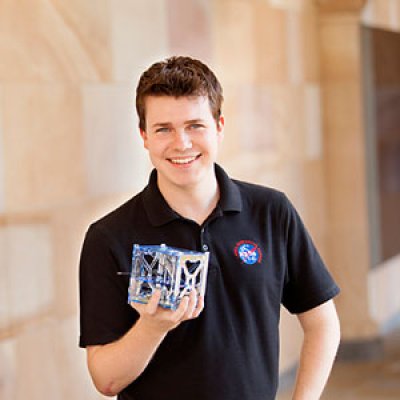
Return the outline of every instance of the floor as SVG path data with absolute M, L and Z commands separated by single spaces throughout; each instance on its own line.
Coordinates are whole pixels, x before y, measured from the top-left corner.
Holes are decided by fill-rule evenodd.
M 396 331 L 387 337 L 385 344 L 385 354 L 381 359 L 373 361 L 363 362 L 338 362 L 335 364 L 330 378 L 321 400 L 400 400 L 400 331 Z M 276 400 L 291 400 L 291 390 L 289 389 L 277 395 Z

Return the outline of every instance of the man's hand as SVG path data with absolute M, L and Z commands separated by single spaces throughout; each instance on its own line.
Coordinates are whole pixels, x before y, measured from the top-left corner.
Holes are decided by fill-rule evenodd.
M 173 329 L 183 322 L 192 319 L 197 318 L 200 314 L 204 307 L 204 299 L 202 296 L 198 296 L 196 291 L 192 290 L 188 296 L 184 296 L 180 303 L 179 307 L 175 310 L 165 309 L 159 306 L 161 292 L 158 288 L 153 294 L 149 302 L 146 304 L 131 302 L 131 306 L 139 313 L 141 325 L 155 332 L 166 333 Z
M 113 397 L 138 377 L 147 366 L 156 350 L 168 332 L 183 322 L 198 317 L 204 307 L 204 299 L 193 290 L 190 295 L 183 298 L 177 310 L 169 310 L 158 306 L 161 292 L 157 289 L 147 304 L 131 303 L 132 307 L 141 315 L 136 323 L 123 337 L 116 341 L 105 345 L 91 346 L 87 348 L 89 370 L 95 385 L 102 394 Z

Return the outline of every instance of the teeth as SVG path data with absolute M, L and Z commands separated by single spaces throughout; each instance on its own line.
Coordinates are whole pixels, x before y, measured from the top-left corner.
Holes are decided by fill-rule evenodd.
M 175 164 L 186 164 L 191 162 L 195 160 L 196 158 L 196 156 L 192 156 L 194 157 L 183 158 L 175 159 L 170 159 L 171 162 Z

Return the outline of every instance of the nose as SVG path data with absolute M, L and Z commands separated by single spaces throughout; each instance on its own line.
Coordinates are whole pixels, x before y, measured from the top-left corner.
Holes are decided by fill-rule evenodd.
M 192 143 L 191 139 L 190 134 L 184 130 L 177 130 L 174 135 L 174 145 L 177 150 L 184 150 L 192 148 Z

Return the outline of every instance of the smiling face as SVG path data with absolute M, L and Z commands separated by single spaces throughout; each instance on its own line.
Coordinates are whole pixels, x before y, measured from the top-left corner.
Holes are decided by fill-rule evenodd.
M 217 122 L 213 117 L 207 97 L 198 96 L 190 97 L 150 96 L 145 99 L 146 129 L 140 131 L 151 160 L 158 173 L 158 184 L 162 193 L 179 188 L 189 191 L 204 187 L 215 181 L 214 163 L 217 157 L 219 146 L 222 140 L 224 121 L 222 116 Z

